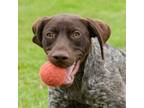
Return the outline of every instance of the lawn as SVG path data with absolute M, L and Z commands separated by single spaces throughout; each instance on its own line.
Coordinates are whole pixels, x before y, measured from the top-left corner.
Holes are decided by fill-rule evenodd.
M 34 20 L 41 16 L 49 16 L 61 13 L 71 13 L 80 15 L 84 17 L 87 17 L 95 19 L 100 19 L 104 21 L 108 24 L 110 25 L 112 32 L 111 38 L 109 39 L 108 43 L 118 48 L 125 48 L 125 36 L 126 32 L 125 17 L 125 0 L 19 0 L 19 4 L 18 2 L 19 7 L 18 12 L 19 16 L 18 21 L 18 31 L 19 31 L 18 35 L 19 35 L 18 39 L 19 43 L 18 49 L 19 55 L 18 60 L 19 58 L 19 63 L 18 67 L 19 71 L 19 81 L 18 86 L 19 86 L 18 90 L 19 96 L 19 103 L 18 101 L 19 108 L 47 108 L 48 104 L 48 89 L 47 87 L 42 85 L 40 80 L 39 77 L 38 72 L 40 65 L 44 63 L 46 59 L 46 57 L 42 49 L 37 46 L 31 42 L 33 35 L 31 27 Z

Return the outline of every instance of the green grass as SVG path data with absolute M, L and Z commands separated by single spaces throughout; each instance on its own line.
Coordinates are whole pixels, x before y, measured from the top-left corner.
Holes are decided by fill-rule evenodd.
M 39 77 L 38 73 L 40 65 L 43 64 L 46 59 L 45 55 L 42 49 L 41 49 L 37 46 L 31 42 L 33 36 L 31 28 L 32 24 L 34 20 L 41 16 L 49 16 L 61 13 L 71 13 L 80 15 L 84 17 L 87 17 L 95 19 L 100 19 L 104 21 L 108 24 L 110 25 L 112 32 L 111 38 L 109 39 L 108 43 L 116 47 L 121 48 L 125 48 L 125 0 L 19 0 L 19 4 L 18 2 L 19 8 L 18 12 L 19 14 L 18 23 L 19 39 L 18 37 L 19 44 L 18 48 L 19 52 L 19 63 L 18 67 L 19 71 L 19 84 L 18 82 L 19 90 L 19 103 L 18 101 L 19 108 L 47 108 L 48 104 L 48 89 L 47 87 L 42 85 L 40 80 Z

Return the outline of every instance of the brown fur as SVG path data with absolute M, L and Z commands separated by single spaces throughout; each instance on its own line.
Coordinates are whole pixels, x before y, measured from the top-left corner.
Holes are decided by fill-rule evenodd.
M 91 44 L 91 37 L 97 37 L 99 41 L 99 43 L 101 47 L 101 54 L 103 59 L 104 59 L 103 50 L 103 45 L 108 39 L 110 35 L 110 30 L 109 26 L 104 23 L 100 21 L 96 21 L 89 19 L 83 19 L 77 16 L 65 15 L 57 15 L 59 16 L 47 17 L 42 17 L 35 21 L 32 27 L 33 33 L 34 33 L 33 42 L 42 47 L 48 56 L 49 60 L 56 65 L 63 67 L 67 67 L 73 64 L 73 62 L 79 60 L 80 58 L 81 62 L 82 62 L 88 54 Z M 80 35 L 78 38 L 74 38 L 73 40 L 72 36 L 75 31 L 77 31 L 81 34 Z M 51 32 L 54 36 L 55 37 L 51 39 L 47 37 L 47 33 Z

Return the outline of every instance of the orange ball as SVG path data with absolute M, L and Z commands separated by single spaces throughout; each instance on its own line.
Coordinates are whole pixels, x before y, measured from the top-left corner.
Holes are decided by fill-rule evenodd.
M 41 66 L 40 71 L 40 76 L 42 80 L 46 85 L 56 87 L 61 86 L 64 82 L 66 78 L 67 73 L 65 68 L 61 68 L 56 66 L 49 62 L 47 62 Z

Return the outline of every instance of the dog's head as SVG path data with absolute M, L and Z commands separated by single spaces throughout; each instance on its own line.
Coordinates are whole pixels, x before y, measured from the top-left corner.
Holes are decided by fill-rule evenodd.
M 85 59 L 88 54 L 91 47 L 91 38 L 93 37 L 97 37 L 100 45 L 101 51 L 102 59 L 104 59 L 103 49 L 103 45 L 108 39 L 110 35 L 110 29 L 108 25 L 100 21 L 88 19 L 84 19 L 77 16 L 67 15 L 57 15 L 59 16 L 47 17 L 42 17 L 35 21 L 32 27 L 33 33 L 34 33 L 33 42 L 43 48 L 48 57 L 49 61 L 53 63 L 55 65 L 60 67 L 67 68 L 69 73 L 68 76 L 67 81 L 66 79 L 65 84 L 72 84 L 74 79 L 75 74 L 78 72 L 80 65 Z

